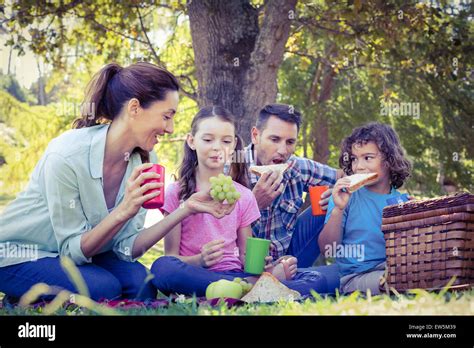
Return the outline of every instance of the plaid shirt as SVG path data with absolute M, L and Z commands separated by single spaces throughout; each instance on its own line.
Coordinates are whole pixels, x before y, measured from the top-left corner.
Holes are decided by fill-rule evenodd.
M 298 213 L 303 203 L 303 192 L 307 192 L 310 186 L 324 185 L 333 186 L 337 180 L 337 170 L 333 168 L 306 158 L 297 157 L 293 155 L 289 159 L 292 163 L 284 173 L 282 182 L 285 186 L 283 193 L 275 199 L 269 207 L 260 210 L 261 218 L 252 224 L 253 233 L 255 237 L 267 239 L 271 240 L 274 247 L 271 255 L 275 259 L 285 255 L 290 245 L 291 240 L 295 227 Z M 252 189 L 256 184 L 258 180 L 257 176 L 249 171 L 249 182 Z M 253 158 L 253 143 L 245 148 L 246 154 L 246 158 Z

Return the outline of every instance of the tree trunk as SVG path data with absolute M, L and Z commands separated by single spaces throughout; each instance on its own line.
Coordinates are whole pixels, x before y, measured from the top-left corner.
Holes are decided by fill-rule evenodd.
M 318 68 L 315 73 L 309 94 L 309 104 L 311 105 L 316 104 L 316 110 L 311 129 L 310 136 L 312 140 L 311 146 L 313 151 L 313 160 L 326 164 L 329 158 L 329 126 L 326 102 L 330 99 L 335 82 L 335 73 L 331 66 L 329 66 L 320 60 Z M 330 59 L 335 53 L 336 48 L 335 44 L 331 44 L 326 51 L 326 57 L 325 61 L 329 61 Z
M 10 46 L 8 61 L 7 71 L 7 75 L 10 75 L 11 73 L 11 62 L 13 50 L 13 46 Z
M 250 5 L 249 0 L 220 1 L 216 0 L 188 0 L 188 11 L 195 58 L 196 74 L 199 86 L 198 99 L 199 106 L 215 104 L 224 106 L 237 117 L 239 126 L 238 133 L 246 143 L 250 143 L 250 129 L 255 123 L 256 116 L 263 105 L 276 101 L 277 91 L 277 71 L 283 59 L 284 48 L 289 35 L 292 16 L 290 11 L 294 11 L 297 0 L 270 0 L 265 4 L 263 20 L 259 26 L 259 11 Z
M 313 153 L 313 160 L 326 164 L 329 158 L 329 130 L 327 106 L 326 103 L 330 98 L 335 82 L 334 78 L 335 74 L 330 67 L 327 67 L 325 72 L 321 85 L 321 91 L 319 96 L 316 110 L 317 110 L 311 130 L 311 138 L 313 141 L 312 145 Z
M 41 105 L 46 105 L 46 99 L 45 86 L 44 79 L 40 65 L 39 59 L 41 59 L 38 56 L 37 61 L 37 66 L 39 75 L 38 80 L 38 104 Z

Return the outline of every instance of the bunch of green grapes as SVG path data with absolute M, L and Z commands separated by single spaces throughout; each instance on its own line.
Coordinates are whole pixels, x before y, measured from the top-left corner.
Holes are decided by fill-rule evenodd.
M 248 281 L 239 277 L 236 278 L 234 278 L 233 282 L 235 282 L 241 285 L 242 289 L 242 296 L 246 295 L 252 288 L 254 286 L 248 282 L 246 282 Z
M 233 184 L 232 178 L 221 173 L 216 177 L 211 177 L 210 179 L 211 187 L 210 194 L 212 198 L 221 202 L 225 200 L 230 204 L 232 204 L 240 198 L 240 192 L 238 192 Z

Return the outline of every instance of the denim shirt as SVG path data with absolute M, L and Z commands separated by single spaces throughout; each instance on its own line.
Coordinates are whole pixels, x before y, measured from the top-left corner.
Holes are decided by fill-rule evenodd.
M 106 136 L 109 125 L 99 125 L 91 127 L 69 130 L 51 141 L 33 171 L 27 186 L 5 209 L 0 218 L 0 267 L 31 261 L 45 257 L 68 256 L 78 265 L 90 263 L 92 258 L 86 258 L 81 249 L 81 238 L 83 234 L 98 225 L 109 213 L 103 191 L 103 166 Z M 118 258 L 127 261 L 135 261 L 132 257 L 133 243 L 144 225 L 146 209 L 140 208 L 137 214 L 125 223 L 112 239 L 99 252 L 113 250 Z M 134 168 L 142 163 L 139 153 L 129 155 L 127 168 L 115 201 L 115 208 L 123 199 L 127 180 Z M 150 152 L 150 162 L 157 162 L 156 153 Z

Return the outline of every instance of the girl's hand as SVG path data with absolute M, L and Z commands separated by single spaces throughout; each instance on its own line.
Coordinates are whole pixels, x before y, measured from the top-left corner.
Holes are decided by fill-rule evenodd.
M 212 266 L 222 260 L 224 251 L 222 250 L 224 246 L 224 240 L 214 240 L 204 245 L 201 250 L 201 257 L 200 259 L 202 267 L 207 268 Z
M 232 204 L 224 204 L 215 200 L 210 196 L 209 191 L 199 191 L 190 196 L 188 200 L 186 200 L 184 204 L 188 207 L 192 214 L 199 213 L 208 213 L 219 219 L 231 213 L 235 207 L 235 202 Z
M 264 272 L 270 272 L 274 265 L 273 261 L 273 257 L 271 256 L 267 256 L 266 255 L 265 260 Z
M 266 272 L 270 272 L 272 267 L 274 266 L 273 256 L 266 256 L 265 258 L 265 262 L 264 271 Z M 270 245 L 270 254 L 274 253 L 273 252 L 276 248 L 274 244 L 272 242 Z
M 351 193 L 342 191 L 344 188 L 348 189 L 350 185 L 350 181 L 351 180 L 346 177 L 339 179 L 334 186 L 332 192 L 332 194 L 335 206 L 341 210 L 344 210 L 348 203 L 350 198 Z
M 143 203 L 161 194 L 163 183 L 148 183 L 142 186 L 141 186 L 146 179 L 156 179 L 160 178 L 160 175 L 154 172 L 150 172 L 142 173 L 142 171 L 151 167 L 154 163 L 145 163 L 136 167 L 135 167 L 127 182 L 123 200 L 117 208 L 121 214 L 120 213 L 121 220 L 126 221 L 135 216 L 139 210 Z M 144 193 L 151 189 L 155 189 L 160 187 L 159 191 L 151 193 L 145 195 Z

